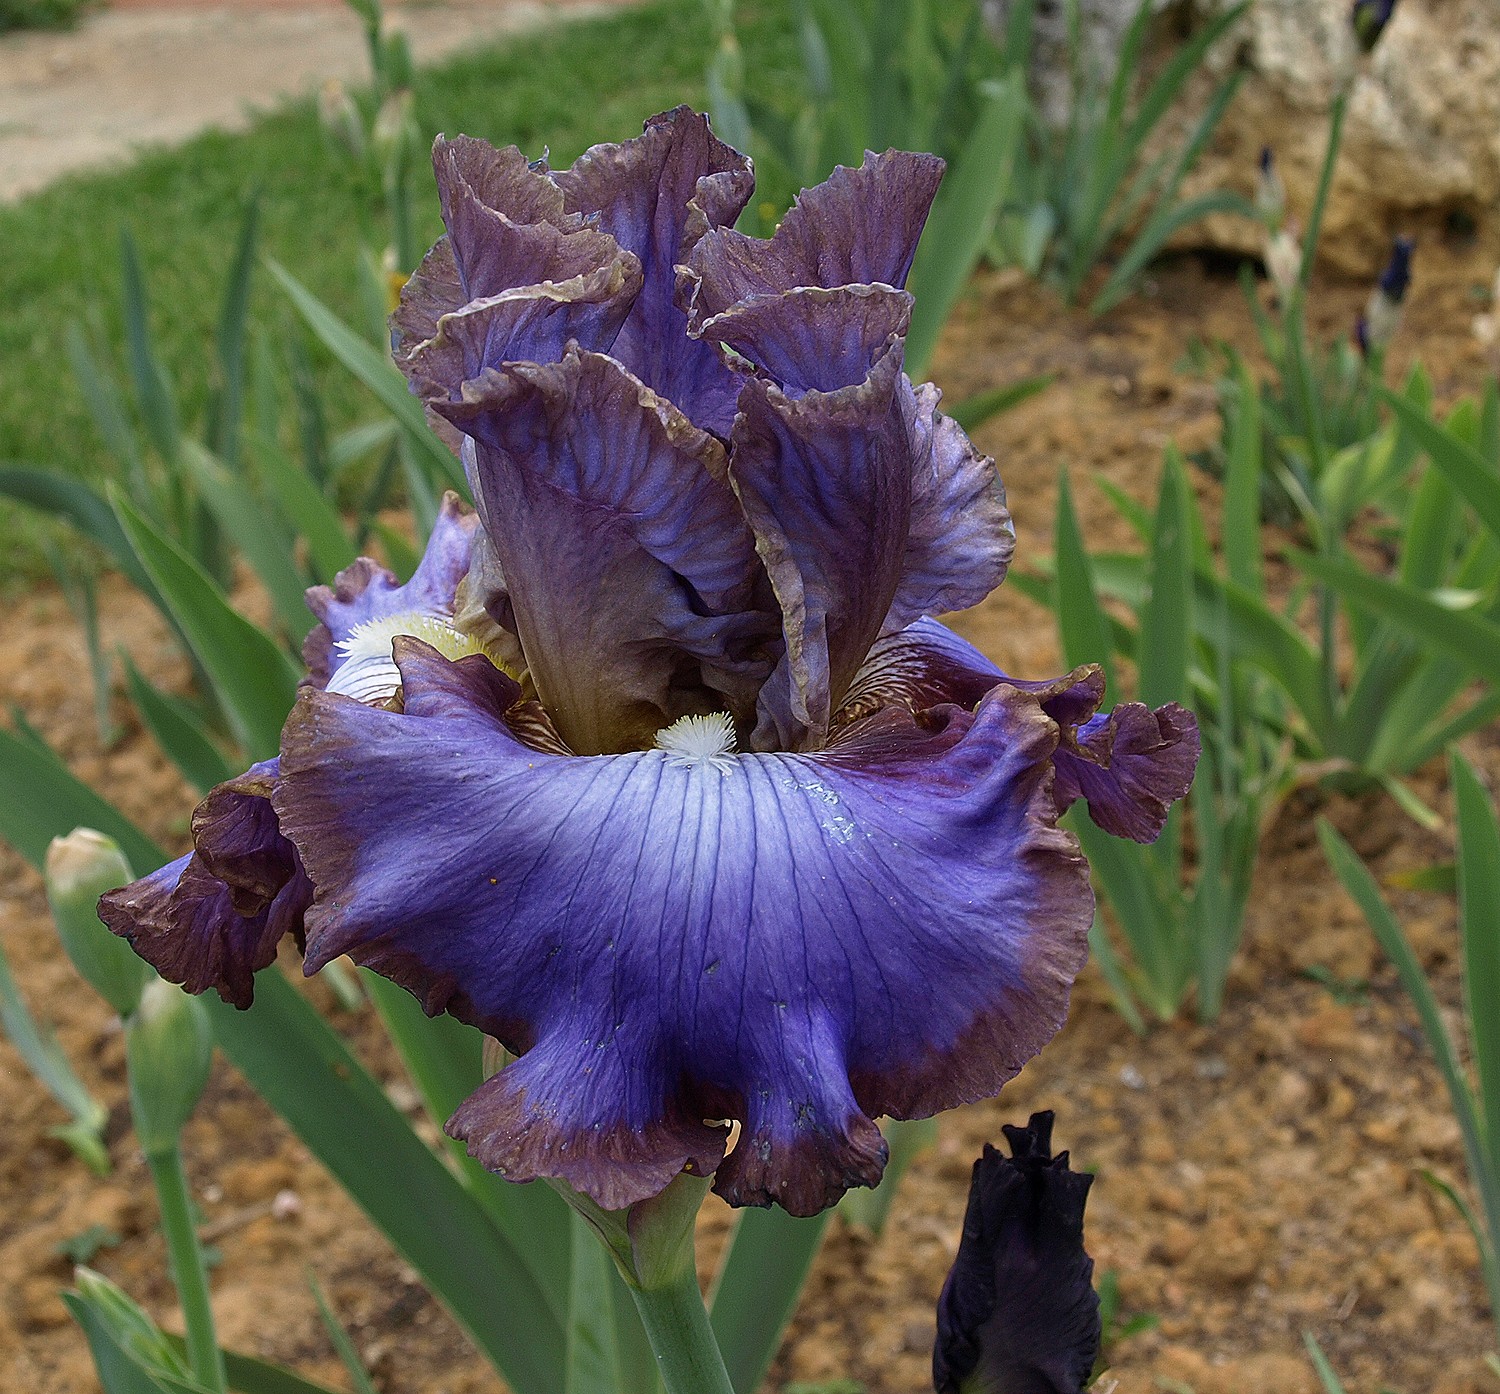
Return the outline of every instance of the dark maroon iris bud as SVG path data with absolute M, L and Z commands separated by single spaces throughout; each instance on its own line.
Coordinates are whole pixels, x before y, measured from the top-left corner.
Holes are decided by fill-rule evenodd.
M 1396 0 L 1354 0 L 1351 15 L 1351 23 L 1357 41 L 1363 52 L 1368 53 L 1372 51 L 1390 20 L 1395 8 Z
M 1093 1262 L 1083 1247 L 1084 1210 L 1093 1175 L 1069 1170 L 1067 1152 L 1051 1156 L 1052 1111 L 1034 1113 L 1025 1127 L 1003 1126 L 1013 1155 L 1007 1158 L 988 1144 L 975 1164 L 959 1251 L 939 1298 L 933 1368 L 936 1394 L 1080 1394 L 1088 1382 L 1101 1346 L 1100 1302 L 1092 1286 Z

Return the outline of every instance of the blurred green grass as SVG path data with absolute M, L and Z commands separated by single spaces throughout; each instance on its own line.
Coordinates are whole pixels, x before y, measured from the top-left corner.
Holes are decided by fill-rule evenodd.
M 109 464 L 64 349 L 69 325 L 96 314 L 110 342 L 120 343 L 119 230 L 128 224 L 139 248 L 150 288 L 153 343 L 176 382 L 184 421 L 198 422 L 205 406 L 215 317 L 246 201 L 259 190 L 262 254 L 275 257 L 351 323 L 358 319 L 361 198 L 357 176 L 327 145 L 310 98 L 289 105 L 238 135 L 208 132 L 177 148 L 151 152 L 122 172 L 71 176 L 0 213 L 0 462 L 23 462 L 93 478 Z M 716 39 L 702 0 L 664 0 L 606 18 L 566 24 L 458 57 L 419 74 L 416 93 L 418 119 L 426 131 L 473 134 L 566 164 L 590 144 L 637 134 L 645 117 L 682 102 L 704 106 L 703 73 Z M 749 70 L 768 82 L 790 83 L 796 65 L 787 0 L 741 0 L 739 22 Z M 10 593 L 50 573 L 37 543 L 40 525 L 26 510 L 0 499 L 0 591 Z M 376 408 L 348 376 L 316 351 L 314 356 L 328 427 L 334 432 L 375 414 Z M 267 275 L 256 275 L 251 310 L 252 328 L 281 337 L 301 330 Z M 424 245 L 442 231 L 429 170 L 419 199 Z

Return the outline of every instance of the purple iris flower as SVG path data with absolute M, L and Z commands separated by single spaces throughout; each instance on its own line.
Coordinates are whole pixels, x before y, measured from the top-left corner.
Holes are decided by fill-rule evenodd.
M 754 188 L 750 165 L 683 107 L 652 120 L 637 140 L 595 147 L 562 172 L 475 140 L 438 141 L 434 158 L 447 232 L 410 281 L 395 319 L 397 360 L 467 468 L 480 520 L 451 624 L 483 650 L 456 659 L 415 630 L 390 630 L 383 658 L 399 670 L 399 694 L 375 703 L 336 682 L 306 686 L 286 727 L 272 801 L 277 829 L 317 892 L 304 914 L 307 970 L 345 953 L 503 1043 L 519 1059 L 485 1082 L 448 1124 L 487 1168 L 512 1179 L 559 1178 L 613 1210 L 658 1193 L 682 1170 L 710 1174 L 728 1201 L 813 1213 L 881 1175 L 886 1153 L 875 1117 L 915 1118 L 995 1093 L 1061 1026 L 1094 909 L 1083 857 L 1056 819 L 1079 796 L 1107 830 L 1149 841 L 1190 782 L 1199 746 L 1190 714 L 1128 703 L 1104 715 L 1097 668 L 1043 683 L 1011 680 L 929 615 L 975 605 L 1004 577 L 1014 538 L 995 467 L 902 371 L 907 272 L 943 167 L 935 157 L 886 152 L 804 194 L 769 242 L 731 230 Z
M 1083 1245 L 1084 1210 L 1093 1175 L 1070 1170 L 1066 1151 L 1055 1157 L 1051 1153 L 1052 1111 L 1034 1113 L 1025 1127 L 1002 1125 L 1013 1156 L 1006 1157 L 989 1145 L 975 1163 L 959 1251 L 939 1298 L 933 1368 L 936 1394 L 1081 1394 L 1088 1383 L 1101 1347 L 1100 1301 L 1092 1285 L 1093 1262 Z

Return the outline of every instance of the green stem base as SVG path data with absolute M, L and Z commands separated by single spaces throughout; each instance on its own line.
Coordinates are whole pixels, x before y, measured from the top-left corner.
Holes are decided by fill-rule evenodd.
M 223 1357 L 216 1337 L 205 1270 L 193 1218 L 186 1178 L 179 1149 L 175 1148 L 147 1155 L 147 1162 L 157 1189 L 172 1278 L 177 1289 L 183 1313 L 189 1362 L 194 1379 L 214 1394 L 223 1394 L 228 1385 Z
M 668 1283 L 648 1289 L 629 1287 L 657 1361 L 667 1394 L 735 1394 L 710 1325 L 691 1261 Z

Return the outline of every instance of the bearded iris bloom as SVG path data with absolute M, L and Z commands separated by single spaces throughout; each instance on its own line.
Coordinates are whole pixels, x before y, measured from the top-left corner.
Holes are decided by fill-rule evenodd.
M 659 1193 L 681 1172 L 707 1173 L 726 1200 L 812 1214 L 880 1176 L 886 1152 L 875 1117 L 915 1118 L 995 1093 L 1060 1027 L 1094 910 L 1085 863 L 1058 815 L 1080 796 L 1106 830 L 1149 841 L 1192 777 L 1198 734 L 1183 710 L 1125 704 L 1104 715 L 1097 668 L 1040 683 L 1010 679 L 930 615 L 975 605 L 1004 577 L 1014 537 L 995 467 L 901 370 L 911 299 L 902 286 L 943 167 L 934 157 L 886 152 L 806 193 L 767 242 L 731 230 L 754 188 L 750 165 L 685 107 L 653 119 L 635 141 L 595 147 L 564 172 L 467 138 L 437 143 L 435 163 L 447 232 L 410 281 L 394 320 L 397 361 L 466 466 L 478 511 L 467 568 L 441 619 L 476 650 L 459 657 L 393 620 L 376 656 L 400 677 L 368 692 L 314 675 L 289 718 L 261 833 L 286 846 L 310 971 L 344 953 L 498 1040 L 520 1058 L 484 1083 L 448 1124 L 485 1166 L 511 1179 L 556 1178 L 613 1210 Z M 125 891 L 106 910 L 145 953 L 206 934 L 188 915 L 143 933 Z M 200 956 L 191 985 L 243 991 Z

